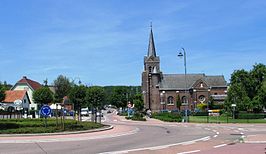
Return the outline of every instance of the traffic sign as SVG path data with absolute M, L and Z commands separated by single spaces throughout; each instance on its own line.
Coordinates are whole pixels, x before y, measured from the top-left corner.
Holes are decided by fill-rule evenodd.
M 45 105 L 41 107 L 40 111 L 42 115 L 46 117 L 50 115 L 52 110 L 51 109 L 48 105 Z

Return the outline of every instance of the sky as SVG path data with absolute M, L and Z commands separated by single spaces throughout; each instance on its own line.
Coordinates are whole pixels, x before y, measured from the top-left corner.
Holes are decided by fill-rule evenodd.
M 266 0 L 236 0 L 232 1 L 216 0 L 192 0 L 188 1 L 178 0 L 72 0 L 0 0 L 0 63 L 1 67 L 0 74 L 0 81 L 5 81 L 14 84 L 24 76 L 41 83 L 47 78 L 50 85 L 61 73 L 77 83 L 79 79 L 83 84 L 104 86 L 111 85 L 141 85 L 141 74 L 144 68 L 144 57 L 147 53 L 150 28 L 150 22 L 152 22 L 156 51 L 160 59 L 161 71 L 166 74 L 184 74 L 184 63 L 177 55 L 181 48 L 185 49 L 187 56 L 187 73 L 204 73 L 208 75 L 223 75 L 229 83 L 232 72 L 239 69 L 250 70 L 256 62 L 266 64 Z

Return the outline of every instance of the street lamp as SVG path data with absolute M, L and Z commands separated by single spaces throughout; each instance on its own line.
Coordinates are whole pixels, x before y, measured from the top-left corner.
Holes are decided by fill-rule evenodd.
M 208 113 L 207 118 L 207 123 L 209 123 L 209 109 L 210 97 L 210 93 L 211 89 L 209 87 L 208 90 L 208 95 L 207 108 L 207 115 Z
M 181 48 L 183 52 L 182 54 L 181 50 L 178 55 L 178 57 L 183 58 L 184 56 L 184 61 L 185 75 L 185 93 L 186 101 L 185 99 L 186 103 L 185 112 L 185 118 L 187 123 L 188 121 L 188 117 L 187 113 L 188 107 L 188 102 L 187 87 L 187 75 L 186 60 L 186 52 L 184 48 Z
M 163 110 L 167 109 L 166 108 L 166 106 L 165 102 L 166 104 L 164 96 L 165 92 L 166 91 L 162 91 L 160 94 L 161 99 L 161 103 L 163 106 Z

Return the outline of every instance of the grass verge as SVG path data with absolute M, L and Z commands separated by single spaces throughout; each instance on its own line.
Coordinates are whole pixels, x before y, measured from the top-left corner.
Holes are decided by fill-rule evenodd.
M 206 116 L 189 116 L 189 122 L 198 123 L 208 123 L 206 122 L 213 123 L 266 123 L 266 120 L 264 119 L 232 119 L 232 117 L 223 116 L 223 115 L 221 116 L 208 116 L 210 117 Z

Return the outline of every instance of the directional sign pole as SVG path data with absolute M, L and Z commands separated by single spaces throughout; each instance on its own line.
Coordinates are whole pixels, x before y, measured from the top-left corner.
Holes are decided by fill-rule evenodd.
M 47 128 L 47 116 L 45 116 L 45 128 Z
M 47 105 L 45 105 L 41 107 L 41 113 L 45 118 L 45 127 L 47 127 L 47 115 L 48 117 L 51 113 L 51 108 Z

